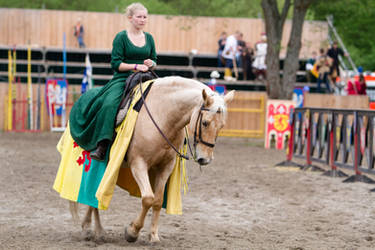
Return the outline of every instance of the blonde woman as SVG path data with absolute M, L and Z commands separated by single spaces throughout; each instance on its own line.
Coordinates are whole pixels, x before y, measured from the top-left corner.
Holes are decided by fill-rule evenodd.
M 95 88 L 85 93 L 74 105 L 70 114 L 70 133 L 77 144 L 84 149 L 91 152 L 90 156 L 94 159 L 99 160 L 104 160 L 108 146 L 112 143 L 114 132 L 116 115 L 125 86 L 126 79 L 135 71 L 140 71 L 144 72 L 156 66 L 156 61 L 157 57 L 155 49 L 154 39 L 149 33 L 142 31 L 147 23 L 148 11 L 141 3 L 133 3 L 127 7 L 125 13 L 130 23 L 129 28 L 118 33 L 114 39 L 111 57 L 111 64 L 112 68 L 115 72 L 113 78 L 104 86 L 99 88 Z

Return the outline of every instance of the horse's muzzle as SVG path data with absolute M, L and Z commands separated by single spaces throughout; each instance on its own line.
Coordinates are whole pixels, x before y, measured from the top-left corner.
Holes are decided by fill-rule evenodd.
M 206 165 L 210 163 L 212 161 L 210 159 L 202 158 L 198 158 L 197 161 L 199 164 L 200 165 Z

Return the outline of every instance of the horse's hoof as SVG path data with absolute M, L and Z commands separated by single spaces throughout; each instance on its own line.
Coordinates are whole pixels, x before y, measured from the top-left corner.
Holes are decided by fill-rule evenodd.
M 133 242 L 137 241 L 138 235 L 136 235 L 130 231 L 129 230 L 131 226 L 129 226 L 125 228 L 125 239 L 129 242 Z
M 160 240 L 158 235 L 156 235 L 150 234 L 150 243 L 155 244 L 161 243 L 160 242 Z
M 102 235 L 103 236 L 99 236 L 97 237 L 96 235 L 95 239 L 95 243 L 99 244 L 103 244 L 106 243 L 106 240 L 104 236 Z
M 102 230 L 100 231 L 95 233 L 95 242 L 99 243 L 103 243 L 107 242 L 105 240 L 105 235 L 106 235 L 104 230 Z
M 84 230 L 81 232 L 82 239 L 86 241 L 89 241 L 93 239 L 94 237 L 93 232 L 90 230 L 86 230 L 88 229 Z

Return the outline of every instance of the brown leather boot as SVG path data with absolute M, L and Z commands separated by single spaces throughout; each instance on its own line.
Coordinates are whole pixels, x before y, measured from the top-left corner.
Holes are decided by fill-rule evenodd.
M 106 154 L 109 143 L 109 141 L 107 140 L 103 140 L 99 142 L 98 141 L 97 149 L 94 151 L 90 152 L 90 157 L 98 161 L 104 161 L 105 159 Z

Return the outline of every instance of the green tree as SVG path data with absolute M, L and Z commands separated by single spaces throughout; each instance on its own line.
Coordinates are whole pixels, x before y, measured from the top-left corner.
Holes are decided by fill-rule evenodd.
M 262 0 L 261 5 L 263 10 L 266 27 L 267 39 L 267 45 L 268 43 L 266 60 L 267 68 L 267 92 L 272 99 L 291 99 L 293 93 L 294 85 L 299 64 L 299 54 L 301 47 L 301 39 L 304 21 L 306 13 L 312 2 L 317 0 L 294 0 L 293 3 L 289 0 L 285 0 L 283 4 L 279 6 L 277 0 Z M 292 27 L 287 49 L 286 57 L 284 62 L 283 77 L 280 77 L 279 57 L 281 46 L 281 40 L 283 31 L 283 27 L 289 11 L 290 7 L 293 7 Z
M 375 14 L 375 0 L 331 0 L 329 3 L 321 1 L 313 5 L 312 6 L 309 11 L 309 18 L 317 20 L 325 20 L 327 15 L 333 15 L 334 25 L 348 50 L 353 60 L 357 66 L 362 66 L 365 70 L 369 70 L 373 71 L 375 68 L 375 42 L 374 44 L 375 30 L 374 20 Z

